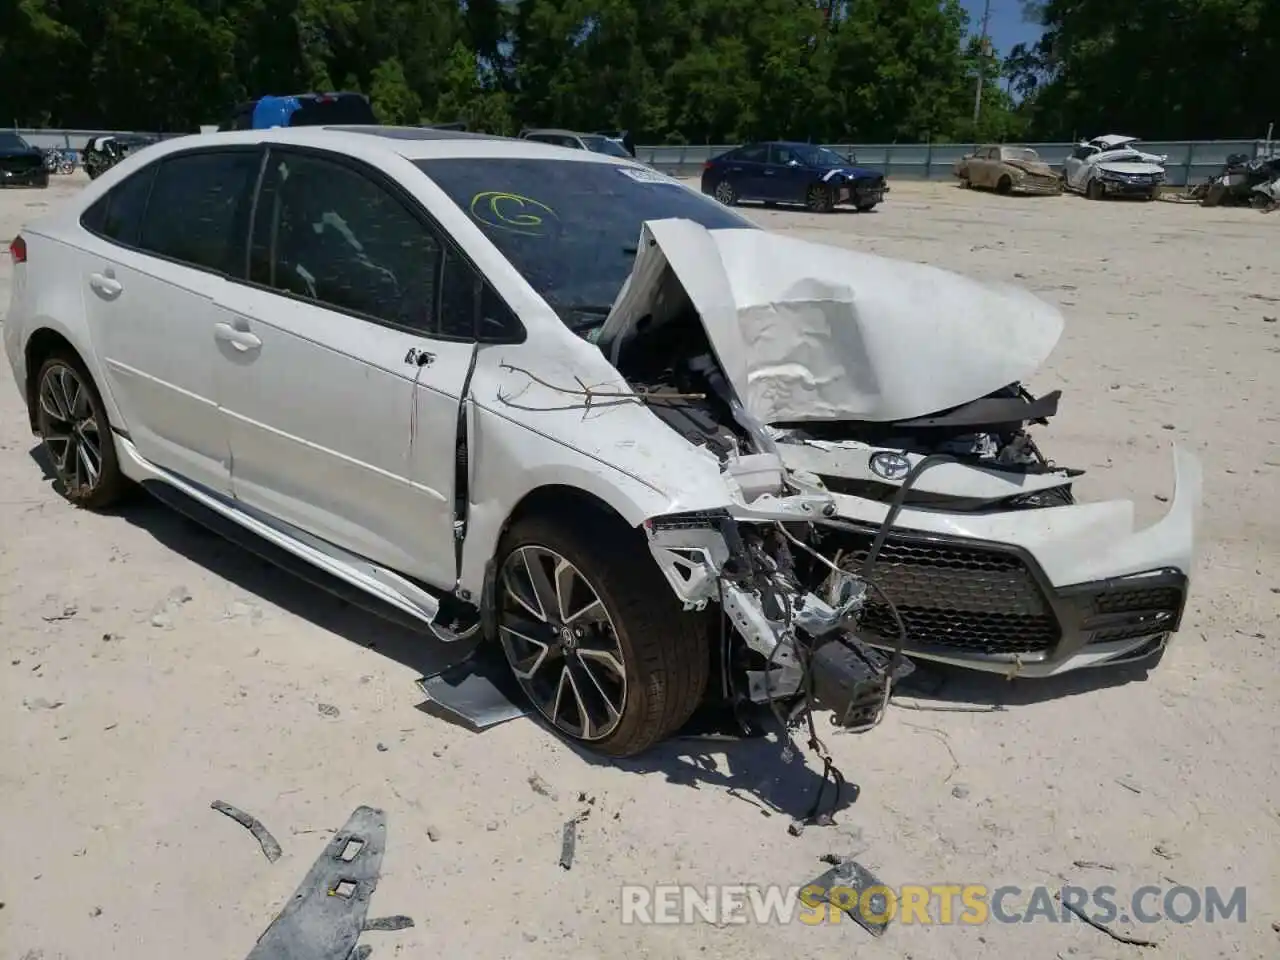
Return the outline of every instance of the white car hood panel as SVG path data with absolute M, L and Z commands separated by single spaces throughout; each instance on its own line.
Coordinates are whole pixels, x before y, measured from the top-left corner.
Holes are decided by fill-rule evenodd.
M 670 265 L 701 317 L 719 361 L 747 410 L 763 423 L 826 420 L 890 421 L 926 415 L 973 400 L 1033 373 L 1051 353 L 1065 325 L 1060 311 L 1020 288 L 982 283 L 935 267 L 848 250 L 760 230 L 710 230 L 685 219 L 646 222 L 633 271 L 602 330 L 601 340 L 613 344 L 612 357 L 636 321 L 651 312 L 659 323 L 665 292 L 660 288 L 665 266 Z
M 1128 175 L 1164 173 L 1164 167 L 1158 163 L 1141 161 L 1134 159 L 1113 160 L 1100 161 L 1097 165 L 1099 169 L 1109 172 Z

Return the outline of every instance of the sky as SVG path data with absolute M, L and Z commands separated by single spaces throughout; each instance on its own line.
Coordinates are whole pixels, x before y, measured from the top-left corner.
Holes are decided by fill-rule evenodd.
M 1023 0 L 990 0 L 989 35 L 996 53 L 1000 56 L 1007 55 L 1012 46 L 1020 42 L 1031 44 L 1037 40 L 1041 31 L 1037 25 L 1025 22 L 1022 10 Z M 976 34 L 980 28 L 984 4 L 984 0 L 961 0 L 962 5 L 969 11 L 972 29 Z

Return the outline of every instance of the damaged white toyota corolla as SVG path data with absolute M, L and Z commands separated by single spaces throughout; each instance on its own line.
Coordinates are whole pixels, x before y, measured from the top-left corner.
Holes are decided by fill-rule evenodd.
M 1030 676 L 1158 655 L 1183 615 L 1200 492 L 1199 466 L 1189 454 L 1175 453 L 1176 489 L 1166 518 L 1137 532 L 1130 502 L 1075 504 L 1072 472 L 1044 458 L 1026 431 L 1056 413 L 1058 393 L 1034 398 L 1019 384 L 1046 359 L 1063 329 L 1059 313 L 1023 291 L 990 287 L 931 267 L 883 259 L 771 234 L 652 169 L 590 152 L 436 131 L 370 127 L 273 129 L 176 138 L 126 160 L 89 186 L 77 201 L 26 227 L 10 247 L 17 265 L 4 343 L 36 431 L 69 499 L 92 509 L 114 502 L 132 482 L 277 558 L 344 586 L 448 640 L 480 639 L 504 653 L 529 700 L 560 732 L 611 755 L 633 755 L 678 729 L 703 702 L 767 704 L 793 721 L 816 703 L 853 728 L 874 722 L 907 655 Z

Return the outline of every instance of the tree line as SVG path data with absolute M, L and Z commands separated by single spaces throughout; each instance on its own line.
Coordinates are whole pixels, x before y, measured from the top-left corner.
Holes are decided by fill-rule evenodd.
M 1026 16 L 1045 28 L 1039 44 L 1017 46 L 1003 59 L 978 40 L 960 0 L 0 0 L 0 124 L 184 132 L 225 118 L 234 104 L 263 94 L 345 89 L 366 93 L 383 123 L 464 122 L 476 129 L 512 134 L 525 125 L 629 129 L 640 143 L 722 143 L 780 137 L 827 142 L 1057 140 L 1118 130 L 1156 140 L 1264 135 L 1280 53 L 1280 0 L 1027 0 Z M 979 119 L 973 120 L 978 76 L 983 79 Z

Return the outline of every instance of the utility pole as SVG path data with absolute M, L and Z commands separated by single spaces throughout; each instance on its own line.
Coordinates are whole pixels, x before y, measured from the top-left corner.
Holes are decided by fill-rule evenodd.
M 983 85 L 983 77 L 988 45 L 988 31 L 991 0 L 985 0 L 981 28 L 976 86 L 973 119 L 975 128 L 980 116 Z

